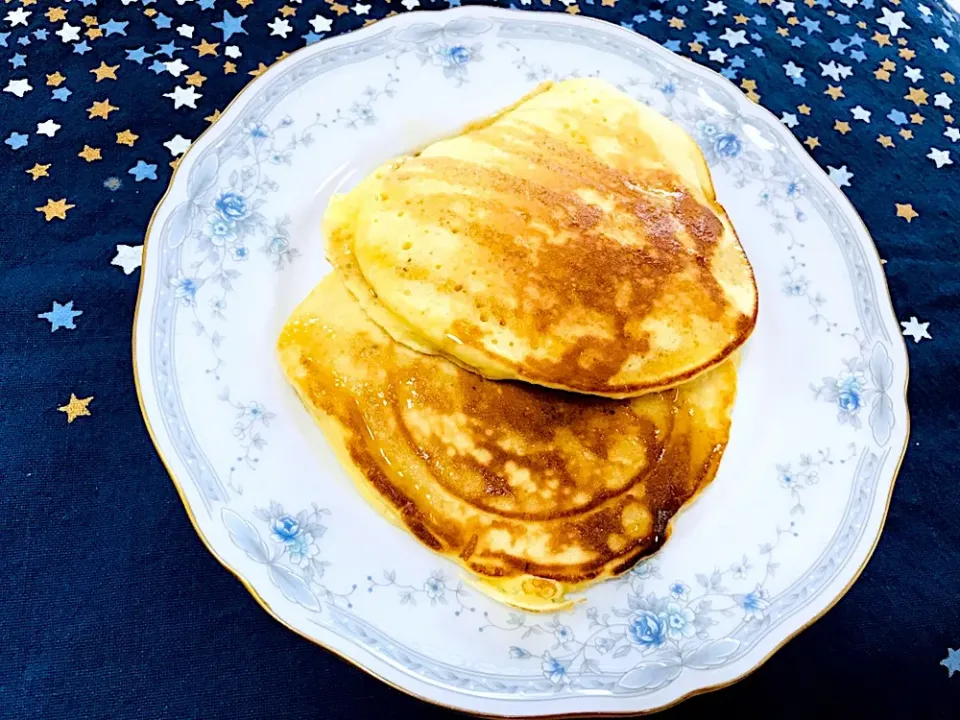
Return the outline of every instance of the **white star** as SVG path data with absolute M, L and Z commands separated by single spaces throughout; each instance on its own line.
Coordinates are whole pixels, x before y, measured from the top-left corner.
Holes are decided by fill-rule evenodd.
M 183 72 L 189 69 L 189 66 L 184 63 L 180 58 L 177 58 L 172 61 L 169 61 L 164 64 L 168 72 L 175 77 L 179 77 Z
M 332 26 L 332 21 L 324 16 L 318 14 L 308 22 L 312 27 L 314 32 L 319 34 L 321 33 L 328 32 Z
M 726 14 L 726 5 L 721 1 L 708 1 L 704 10 L 705 12 L 709 12 L 715 17 Z
M 852 74 L 852 70 L 849 66 L 839 65 L 834 61 L 832 59 L 829 64 L 819 63 L 822 71 L 822 76 L 831 77 L 834 81 L 838 81 L 842 78 L 848 77 Z
M 932 38 L 932 43 L 935 48 L 945 53 L 949 50 L 950 46 L 943 38 L 938 36 L 937 38 Z
M 358 4 L 353 7 L 355 14 L 359 16 L 368 14 L 371 7 L 370 5 Z
M 707 52 L 709 60 L 711 60 L 722 64 L 725 60 L 727 56 L 721 49 L 718 48 Z
M 871 112 L 865 109 L 862 106 L 858 105 L 856 107 L 852 108 L 851 112 L 853 117 L 857 120 L 861 120 L 868 123 L 870 122 Z
M 171 155 L 176 156 L 185 152 L 190 145 L 192 141 L 178 134 L 162 144 L 170 151 Z
M 881 7 L 882 17 L 877 18 L 877 22 L 888 27 L 891 35 L 896 37 L 901 29 L 905 30 L 911 27 L 903 21 L 905 14 L 903 11 L 897 12 L 891 12 L 887 7 Z
M 788 77 L 802 77 L 803 69 L 797 66 L 792 60 L 782 66 L 785 72 Z
M 926 157 L 934 161 L 937 168 L 941 168 L 946 165 L 954 164 L 953 163 L 948 150 L 940 150 L 932 147 L 930 152 Z
M 923 77 L 921 70 L 918 68 L 913 68 L 909 66 L 905 66 L 904 75 L 908 78 L 913 82 L 919 82 Z
M 58 35 L 63 43 L 73 42 L 79 39 L 80 35 L 80 30 L 79 26 L 71 26 L 68 22 L 64 22 L 55 34 Z
M 952 104 L 952 99 L 944 92 L 940 92 L 934 96 L 934 106 L 942 107 L 949 110 Z
M 930 8 L 923 4 L 919 4 L 917 7 L 919 11 L 925 16 L 929 17 L 932 13 Z
M 841 188 L 846 186 L 850 186 L 850 180 L 854 175 L 848 171 L 846 165 L 842 165 L 841 167 L 837 168 L 828 165 L 828 174 L 830 178 L 837 186 Z
M 20 25 L 27 26 L 29 16 L 32 14 L 31 11 L 26 11 L 21 7 L 7 13 L 5 17 L 6 22 L 10 24 L 13 27 Z
M 960 129 L 953 127 L 948 127 L 943 134 L 954 142 L 960 140 Z
M 184 37 L 188 38 L 192 38 L 194 31 L 194 27 L 186 24 L 181 24 L 177 29 L 178 34 Z
M 143 245 L 135 246 L 131 246 L 120 244 L 116 246 L 116 256 L 111 260 L 111 264 L 122 268 L 127 276 L 142 265 L 142 261 Z
M 750 40 L 746 39 L 746 30 L 734 31 L 728 27 L 719 39 L 727 42 L 732 49 L 740 45 L 749 44 Z
M 243 55 L 239 47 L 234 45 L 230 45 L 225 48 L 224 52 L 226 56 L 235 59 L 239 58 Z
M 49 118 L 48 120 L 37 124 L 37 134 L 47 135 L 52 138 L 61 127 L 61 126 Z
M 32 87 L 27 79 L 19 79 L 15 80 L 10 80 L 4 89 L 5 92 L 8 92 L 13 94 L 20 98 L 22 98 L 26 92 L 32 91 Z
M 412 10 L 415 8 L 420 6 L 419 0 L 402 0 L 401 4 L 408 10 Z
M 780 119 L 783 124 L 790 128 L 795 128 L 798 124 L 798 120 L 795 114 L 791 113 L 784 112 Z
M 286 19 L 277 17 L 273 19 L 274 20 L 266 25 L 271 29 L 270 36 L 279 36 L 285 39 L 292 30 L 292 27 Z
M 917 317 L 912 316 L 909 321 L 901 321 L 900 324 L 904 328 L 902 334 L 905 336 L 912 337 L 917 344 L 922 339 L 933 339 L 928 330 L 929 322 L 923 323 L 919 322 Z
M 848 8 L 853 8 L 857 3 L 858 5 L 859 0 L 840 0 L 840 2 Z
M 196 92 L 195 88 L 192 86 L 183 87 L 179 86 L 174 88 L 172 92 L 164 94 L 164 97 L 171 98 L 174 102 L 174 110 L 186 106 L 196 110 L 196 100 L 200 99 L 202 95 Z
M 778 3 L 777 7 L 784 15 L 788 15 L 791 13 L 795 12 L 795 3 L 782 0 Z

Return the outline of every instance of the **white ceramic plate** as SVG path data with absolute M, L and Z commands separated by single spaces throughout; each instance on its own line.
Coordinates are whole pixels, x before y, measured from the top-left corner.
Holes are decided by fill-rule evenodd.
M 282 623 L 394 685 L 429 701 L 486 714 L 626 713 L 655 709 L 744 676 L 839 599 L 862 570 L 878 538 L 908 432 L 906 355 L 875 247 L 853 208 L 781 124 L 723 79 L 624 29 L 580 18 L 471 8 L 435 13 L 406 14 L 302 50 L 257 78 L 185 156 L 150 225 L 136 322 L 134 358 L 143 411 L 156 444 L 206 545 Z M 330 193 L 346 188 L 381 161 L 446 134 L 511 102 L 544 79 L 597 74 L 678 121 L 702 144 L 719 192 L 757 273 L 761 299 L 758 326 L 743 355 L 732 435 L 717 478 L 695 504 L 676 519 L 674 536 L 662 551 L 619 579 L 593 588 L 575 611 L 545 616 L 515 612 L 470 590 L 455 568 L 382 519 L 361 500 L 281 373 L 274 355 L 275 338 L 289 313 L 327 271 L 319 222 Z

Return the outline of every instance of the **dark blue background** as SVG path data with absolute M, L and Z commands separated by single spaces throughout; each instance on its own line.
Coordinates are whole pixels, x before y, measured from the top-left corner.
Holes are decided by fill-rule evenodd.
M 164 97 L 173 80 L 124 60 L 124 50 L 178 39 L 183 48 L 194 45 L 144 17 L 142 5 L 65 3 L 74 24 L 87 12 L 129 23 L 125 34 L 99 38 L 88 55 L 73 53 L 57 40 L 0 48 L 1 76 L 30 77 L 35 90 L 21 100 L 0 92 L 0 135 L 29 130 L 50 116 L 64 126 L 57 136 L 16 151 L 0 145 L 0 448 L 0 718 L 356 718 L 409 711 L 428 718 L 445 714 L 398 693 L 276 624 L 201 545 L 142 424 L 130 367 L 130 335 L 137 281 L 109 264 L 118 243 L 138 245 L 169 176 L 169 153 L 160 144 L 177 132 L 194 139 L 207 124 L 203 117 L 226 103 L 249 79 L 248 71 L 304 44 L 305 21 L 318 11 L 335 18 L 334 32 L 358 28 L 365 18 L 333 15 L 326 4 L 307 0 L 297 6 L 296 32 L 284 41 L 264 29 L 279 4 L 261 0 L 243 10 L 233 1 L 152 4 L 208 39 L 220 39 L 210 25 L 225 10 L 248 15 L 237 74 L 223 75 L 221 57 L 199 59 L 191 49 L 180 55 L 208 77 L 198 111 L 176 112 Z M 838 106 L 825 96 L 816 60 L 831 57 L 826 44 L 840 33 L 819 3 L 825 32 L 810 34 L 801 49 L 778 40 L 772 30 L 784 17 L 772 6 L 727 0 L 728 16 L 740 11 L 770 18 L 758 42 L 766 57 L 749 56 L 740 77 L 756 78 L 763 103 L 779 114 L 807 101 L 815 111 L 796 132 L 821 138 L 814 156 L 823 166 L 847 164 L 856 176 L 847 192 L 868 225 L 884 258 L 897 315 L 930 321 L 934 339 L 910 344 L 912 437 L 878 549 L 862 578 L 836 607 L 759 670 L 732 688 L 690 700 L 664 716 L 775 712 L 782 717 L 872 715 L 876 717 L 960 717 L 960 674 L 950 678 L 940 663 L 950 647 L 960 647 L 960 520 L 957 397 L 960 303 L 959 164 L 938 170 L 925 155 L 929 147 L 948 148 L 939 111 L 914 129 L 917 138 L 886 151 L 875 142 L 876 132 L 895 133 L 880 108 L 903 107 L 904 82 L 875 83 L 871 72 L 889 52 L 867 42 L 868 59 L 845 84 L 844 109 L 859 103 L 875 109 L 872 127 L 843 137 L 831 129 Z M 935 26 L 925 26 L 911 0 L 892 9 L 906 10 L 910 39 L 932 97 L 939 73 L 949 68 L 960 78 L 960 38 L 933 0 Z M 689 0 L 684 31 L 633 16 L 657 8 L 670 17 L 681 4 L 619 1 L 613 8 L 582 0 L 583 13 L 631 24 L 657 40 L 681 39 L 684 52 L 695 30 L 711 30 L 697 0 Z M 81 311 L 76 330 L 52 332 L 37 316 L 54 300 L 72 300 Z M 57 409 L 71 394 L 95 396 L 91 415 L 68 426 Z M 61 196 L 76 204 L 67 221 L 46 223 L 33 208 Z M 67 75 L 73 95 L 66 104 L 50 101 L 43 75 L 56 69 Z M 85 107 L 107 95 L 121 109 L 107 122 L 86 120 Z M 95 86 L 88 71 L 102 59 L 121 66 L 121 80 Z M 126 171 L 140 158 L 159 164 L 158 181 L 135 183 Z M 790 59 L 807 67 L 808 87 L 793 86 L 780 67 Z M 832 8 L 869 23 L 866 38 L 876 29 L 877 9 L 845 8 L 834 1 Z M 113 134 L 129 126 L 141 136 L 134 151 L 115 146 Z M 104 161 L 88 164 L 75 156 L 84 143 L 104 146 Z M 34 162 L 52 162 L 51 177 L 34 183 L 23 171 Z M 894 215 L 893 202 L 911 202 L 921 216 L 909 224 Z M 6 59 L 18 51 L 30 57 L 21 74 L 7 72 Z M 957 47 L 947 54 L 931 49 L 930 37 L 939 33 Z M 404 8 L 398 3 L 372 2 L 371 18 Z M 47 26 L 38 3 L 28 30 Z M 110 175 L 124 181 L 116 192 L 102 186 Z M 798 13 L 814 13 L 798 1 Z

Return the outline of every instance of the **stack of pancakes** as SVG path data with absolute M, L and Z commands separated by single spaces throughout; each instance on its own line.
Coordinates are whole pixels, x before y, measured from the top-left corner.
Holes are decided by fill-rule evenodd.
M 480 587 L 509 604 L 536 611 L 566 607 L 569 593 L 624 571 L 665 542 L 671 518 L 714 477 L 728 437 L 737 376 L 732 356 L 751 334 L 757 315 L 757 291 L 750 265 L 714 192 L 707 166 L 694 141 L 672 122 L 597 79 L 547 83 L 505 110 L 411 156 L 386 163 L 347 194 L 334 197 L 323 219 L 328 256 L 335 269 L 291 315 L 278 342 L 283 368 L 366 499 L 423 543 L 467 569 Z

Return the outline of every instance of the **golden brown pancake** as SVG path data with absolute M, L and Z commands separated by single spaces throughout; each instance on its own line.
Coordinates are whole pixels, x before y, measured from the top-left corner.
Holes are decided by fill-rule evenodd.
M 437 356 L 420 354 L 396 342 L 366 315 L 335 274 L 326 277 L 288 319 L 278 342 L 281 366 L 365 498 L 431 549 L 460 564 L 477 578 L 484 590 L 511 604 L 530 609 L 557 609 L 568 604 L 565 593 L 624 571 L 640 557 L 657 550 L 667 538 L 671 517 L 713 478 L 727 440 L 737 377 L 732 363 L 726 363 L 675 389 L 619 400 L 572 394 L 518 383 L 490 381 Z
M 329 258 L 366 311 L 397 341 L 424 352 L 438 353 L 484 376 L 609 397 L 633 396 L 683 383 L 723 361 L 747 339 L 756 321 L 757 296 L 753 273 L 724 210 L 717 201 L 707 166 L 694 141 L 677 125 L 600 80 L 578 79 L 545 85 L 515 105 L 457 135 L 382 166 L 350 192 L 332 199 L 324 219 Z

